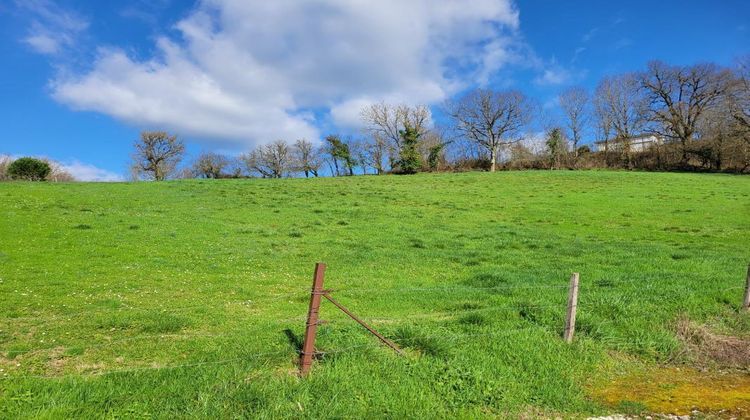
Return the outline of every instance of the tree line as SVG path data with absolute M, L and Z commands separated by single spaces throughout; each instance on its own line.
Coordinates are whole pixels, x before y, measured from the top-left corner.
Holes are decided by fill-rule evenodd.
M 144 133 L 136 146 L 135 173 L 140 177 L 164 179 L 170 176 L 214 178 L 251 176 L 269 178 L 304 176 L 400 173 L 407 174 L 423 171 L 520 169 L 532 168 L 541 169 L 617 168 L 655 170 L 700 170 L 750 172 L 750 58 L 744 57 L 732 69 L 709 63 L 681 66 L 651 61 L 643 71 L 619 74 L 603 78 L 592 92 L 582 87 L 571 87 L 558 96 L 560 115 L 551 116 L 537 103 L 519 90 L 475 89 L 445 103 L 439 109 L 447 123 L 441 126 L 433 124 L 431 110 L 425 105 L 414 106 L 379 103 L 365 107 L 360 114 L 364 129 L 360 136 L 327 135 L 319 146 L 304 138 L 293 141 L 275 140 L 234 158 L 216 153 L 201 153 L 189 167 L 177 170 L 185 146 L 175 137 L 163 132 Z
M 444 150 L 446 143 L 443 136 L 428 126 L 431 116 L 429 109 L 425 106 L 392 105 L 379 103 L 362 110 L 362 118 L 369 123 L 367 131 L 369 136 L 356 138 L 337 134 L 327 135 L 319 145 L 307 139 L 298 139 L 293 142 L 279 140 L 260 145 L 248 152 L 235 157 L 213 152 L 201 152 L 189 165 L 179 168 L 185 153 L 185 144 L 176 136 L 163 131 L 144 131 L 134 145 L 135 151 L 132 157 L 132 175 L 134 179 L 164 180 L 170 178 L 239 178 L 248 177 L 279 178 L 293 176 L 316 177 L 326 174 L 334 176 L 350 176 L 358 174 L 410 173 L 447 168 Z

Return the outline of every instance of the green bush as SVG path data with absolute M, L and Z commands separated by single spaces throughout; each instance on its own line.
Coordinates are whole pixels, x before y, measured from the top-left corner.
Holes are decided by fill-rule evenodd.
M 24 157 L 16 160 L 10 164 L 7 171 L 10 178 L 16 180 L 41 181 L 45 180 L 52 170 L 48 163 L 41 160 L 27 157 Z

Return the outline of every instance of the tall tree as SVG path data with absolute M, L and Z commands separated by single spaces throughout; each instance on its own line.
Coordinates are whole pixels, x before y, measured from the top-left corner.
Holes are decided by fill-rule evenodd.
M 260 146 L 255 149 L 241 158 L 244 162 L 249 172 L 259 174 L 264 178 L 281 178 L 289 173 L 292 168 L 292 159 L 289 146 L 284 140 L 278 140 L 271 143 Z
M 445 150 L 451 141 L 446 139 L 445 132 L 441 129 L 430 129 L 420 135 L 418 146 L 418 150 L 421 155 L 423 160 L 431 170 L 436 170 L 439 165 L 444 161 Z M 435 165 L 430 165 L 431 160 Z
M 193 175 L 199 177 L 216 179 L 223 176 L 223 172 L 230 164 L 230 159 L 223 155 L 211 152 L 203 152 L 198 156 L 193 164 Z
M 611 114 L 605 96 L 598 94 L 600 93 L 597 89 L 597 94 L 594 95 L 593 100 L 595 122 L 597 134 L 597 138 L 604 143 L 605 161 L 605 167 L 610 165 L 609 159 L 610 151 L 609 143 L 612 135 L 612 127 Z
M 305 174 L 305 178 L 311 175 L 317 177 L 322 164 L 322 160 L 320 156 L 319 151 L 313 144 L 313 143 L 305 139 L 298 139 L 295 143 L 293 149 L 293 154 L 299 170 Z
M 386 169 L 386 165 L 384 162 L 391 152 L 389 150 L 390 146 L 385 138 L 380 133 L 374 133 L 364 142 L 363 147 L 368 164 L 375 169 L 377 175 L 380 175 L 384 173 Z
M 465 138 L 477 144 L 489 154 L 490 160 L 490 169 L 493 173 L 496 169 L 497 156 L 501 146 L 512 144 L 521 140 L 522 129 L 531 119 L 532 108 L 530 100 L 522 93 L 518 91 L 506 91 L 500 92 L 484 89 L 477 89 L 455 101 L 449 102 L 446 106 L 446 111 L 453 121 L 455 129 Z
M 0 181 L 10 180 L 10 176 L 7 172 L 8 168 L 13 161 L 14 160 L 10 157 L 12 156 L 4 155 L 0 155 Z
M 745 137 L 750 141 L 750 53 L 738 59 L 737 65 L 735 71 L 735 77 L 729 100 L 732 115 L 738 124 Z
M 338 176 L 344 173 L 348 172 L 349 175 L 354 175 L 353 170 L 355 163 L 348 144 L 343 141 L 339 135 L 328 135 L 325 139 L 327 152 L 330 157 L 334 167 L 334 176 Z
M 367 171 L 368 167 L 373 166 L 370 159 L 370 156 L 367 151 L 365 141 L 362 139 L 349 139 L 347 143 L 349 147 L 350 151 L 351 160 L 354 166 L 358 166 L 361 168 L 364 175 L 367 175 Z
M 404 174 L 413 174 L 419 171 L 422 165 L 421 156 L 418 150 L 419 140 L 421 135 L 418 130 L 407 123 L 401 133 L 401 142 L 402 146 L 400 150 L 399 158 L 397 164 L 397 172 Z
M 559 102 L 564 114 L 566 118 L 566 124 L 569 131 L 569 138 L 571 139 L 574 151 L 574 155 L 577 160 L 578 156 L 578 145 L 582 139 L 584 130 L 588 119 L 589 94 L 587 90 L 581 87 L 573 87 L 564 91 L 559 97 Z
M 554 127 L 547 133 L 546 145 L 550 161 L 550 167 L 553 169 L 558 169 L 561 167 L 566 155 L 568 154 L 567 145 L 567 141 L 564 136 L 562 128 Z
M 427 164 L 430 171 L 436 171 L 440 169 L 441 164 L 445 164 L 445 151 L 446 143 L 437 143 L 429 148 L 429 152 L 427 158 Z
M 174 173 L 176 167 L 182 159 L 185 151 L 184 143 L 174 135 L 171 135 L 163 131 L 145 131 L 140 134 L 140 139 L 136 141 L 134 146 L 136 150 L 133 156 L 133 169 L 135 176 L 161 181 L 166 179 Z
M 639 75 L 640 86 L 645 90 L 648 101 L 648 119 L 652 122 L 651 131 L 671 139 L 678 140 L 681 146 L 682 164 L 688 164 L 688 146 L 693 139 L 702 117 L 708 110 L 717 105 L 727 93 L 731 85 L 731 74 L 728 70 L 719 68 L 714 64 L 698 64 L 690 66 L 671 66 L 659 61 L 653 61 L 648 64 L 647 70 Z
M 613 134 L 615 139 L 622 145 L 621 150 L 627 166 L 632 168 L 632 161 L 631 138 L 642 131 L 646 121 L 644 117 L 645 102 L 638 85 L 636 75 L 629 73 L 621 75 L 602 79 L 595 90 L 595 100 L 600 127 L 604 127 Z
M 700 158 L 704 164 L 708 163 L 709 169 L 718 170 L 722 170 L 726 163 L 733 157 L 740 157 L 741 153 L 731 153 L 736 150 L 737 142 L 736 121 L 733 116 L 731 108 L 732 102 L 730 98 L 726 96 L 725 100 L 705 112 L 704 117 L 698 127 L 699 132 L 698 136 L 701 140 L 701 145 L 694 151 Z
M 427 126 L 431 118 L 431 114 L 429 108 L 424 105 L 411 106 L 405 105 L 395 105 L 382 102 L 368 106 L 361 110 L 360 116 L 365 125 L 367 131 L 373 136 L 390 141 L 398 151 L 401 147 L 402 138 L 401 133 L 408 126 L 421 136 L 427 130 Z

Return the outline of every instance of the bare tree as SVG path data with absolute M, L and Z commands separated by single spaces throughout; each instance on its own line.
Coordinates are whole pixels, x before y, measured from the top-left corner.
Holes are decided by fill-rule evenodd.
M 394 145 L 396 149 L 400 149 L 401 145 L 401 133 L 407 125 L 414 128 L 420 136 L 427 130 L 427 125 L 430 121 L 431 115 L 429 108 L 424 105 L 411 106 L 405 105 L 394 105 L 381 102 L 365 107 L 360 114 L 362 121 L 365 123 L 366 129 L 373 137 L 377 136 L 382 139 L 386 139 Z
M 732 115 L 737 122 L 747 139 L 750 134 L 750 54 L 742 57 L 738 60 L 733 83 L 729 102 Z
M 573 87 L 564 91 L 559 97 L 559 102 L 567 121 L 566 124 L 569 131 L 569 137 L 572 143 L 574 151 L 574 155 L 577 160 L 578 156 L 578 145 L 582 139 L 583 134 L 588 118 L 588 109 L 590 98 L 587 90 L 581 87 Z
M 606 96 L 599 95 L 597 90 L 597 94 L 593 97 L 594 111 L 596 122 L 597 137 L 604 142 L 605 162 L 606 166 L 609 166 L 609 141 L 612 134 L 612 126 L 611 115 L 608 104 L 606 102 Z
M 718 110 L 713 110 L 712 115 L 708 116 L 710 132 L 714 135 L 710 136 L 716 144 L 719 138 L 728 140 L 727 145 L 726 153 L 721 153 L 727 157 L 726 162 L 727 166 L 740 172 L 744 172 L 750 169 L 750 54 L 738 58 L 734 71 L 732 83 L 726 99 Z M 727 113 L 732 118 L 731 122 L 726 120 Z M 720 121 L 719 125 L 714 121 L 718 118 Z
M 204 152 L 197 157 L 193 165 L 192 172 L 194 176 L 214 179 L 222 177 L 224 170 L 231 164 L 231 159 L 223 155 L 211 152 Z
M 366 144 L 364 140 L 360 138 L 355 139 L 351 139 L 347 141 L 350 151 L 350 155 L 353 165 L 361 168 L 364 175 L 367 175 L 368 168 L 373 166 L 371 163 L 369 154 L 367 153 Z
M 731 85 L 731 73 L 727 70 L 721 69 L 714 64 L 700 64 L 689 66 L 671 66 L 659 61 L 653 61 L 648 64 L 647 70 L 639 75 L 640 86 L 645 89 L 648 100 L 648 119 L 654 123 L 651 130 L 665 137 L 678 140 L 681 146 L 683 165 L 688 163 L 688 144 L 693 140 L 699 123 L 705 112 L 716 105 L 727 93 Z
M 386 166 L 385 159 L 394 152 L 389 151 L 390 147 L 391 147 L 386 139 L 380 133 L 373 133 L 364 143 L 362 147 L 364 151 L 366 161 L 368 166 L 372 167 L 379 176 L 386 171 Z
M 50 168 L 50 172 L 47 176 L 47 181 L 54 182 L 72 182 L 76 181 L 75 177 L 69 172 L 59 163 L 50 159 L 42 158 L 41 160 L 47 163 Z
M 630 138 L 643 129 L 645 123 L 644 114 L 644 101 L 639 92 L 635 75 L 629 73 L 613 77 L 604 78 L 597 87 L 596 94 L 599 103 L 602 107 L 602 111 L 607 114 L 611 130 L 616 138 Z
M 531 102 L 524 94 L 518 91 L 508 91 L 500 92 L 483 89 L 476 89 L 463 97 L 446 105 L 446 111 L 453 121 L 455 129 L 465 138 L 479 145 L 490 155 L 490 169 L 493 173 L 496 169 L 497 155 L 501 146 L 507 145 L 520 141 L 523 127 L 530 121 L 532 112 Z
M 638 87 L 638 81 L 634 74 L 627 73 L 619 76 L 605 78 L 601 80 L 595 92 L 595 101 L 600 129 L 606 129 L 607 134 L 613 134 L 615 139 L 619 140 L 622 144 L 622 152 L 628 167 L 632 167 L 632 155 L 630 139 L 644 129 L 645 124 L 644 113 L 644 100 Z
M 701 145 L 694 151 L 702 161 L 702 165 L 714 170 L 720 170 L 728 164 L 732 164 L 732 158 L 740 157 L 743 153 L 736 153 L 737 140 L 735 127 L 736 123 L 731 110 L 732 102 L 728 95 L 720 103 L 706 111 L 697 128 L 698 136 L 701 140 Z
M 0 155 L 0 181 L 10 180 L 10 176 L 8 174 L 8 168 L 13 161 L 12 156 L 4 155 Z
M 320 154 L 320 150 L 315 147 L 312 142 L 305 139 L 298 139 L 293 146 L 293 154 L 298 170 L 304 173 L 306 178 L 312 175 L 316 177 L 318 176 L 320 168 L 322 165 L 322 158 Z
M 259 146 L 251 152 L 241 157 L 249 172 L 258 174 L 264 178 L 281 178 L 289 173 L 292 167 L 292 158 L 289 145 L 284 140 L 278 140 L 271 143 Z
M 133 173 L 137 178 L 146 177 L 158 181 L 166 180 L 172 174 L 184 155 L 185 149 L 184 143 L 175 136 L 162 131 L 144 131 L 134 145 L 136 150 L 133 156 Z

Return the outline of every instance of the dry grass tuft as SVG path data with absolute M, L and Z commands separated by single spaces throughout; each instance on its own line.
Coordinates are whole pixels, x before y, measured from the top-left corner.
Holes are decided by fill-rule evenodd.
M 750 338 L 742 338 L 714 333 L 708 327 L 696 324 L 684 318 L 678 321 L 677 328 L 677 335 L 685 345 L 687 356 L 700 365 L 730 368 L 750 369 Z

